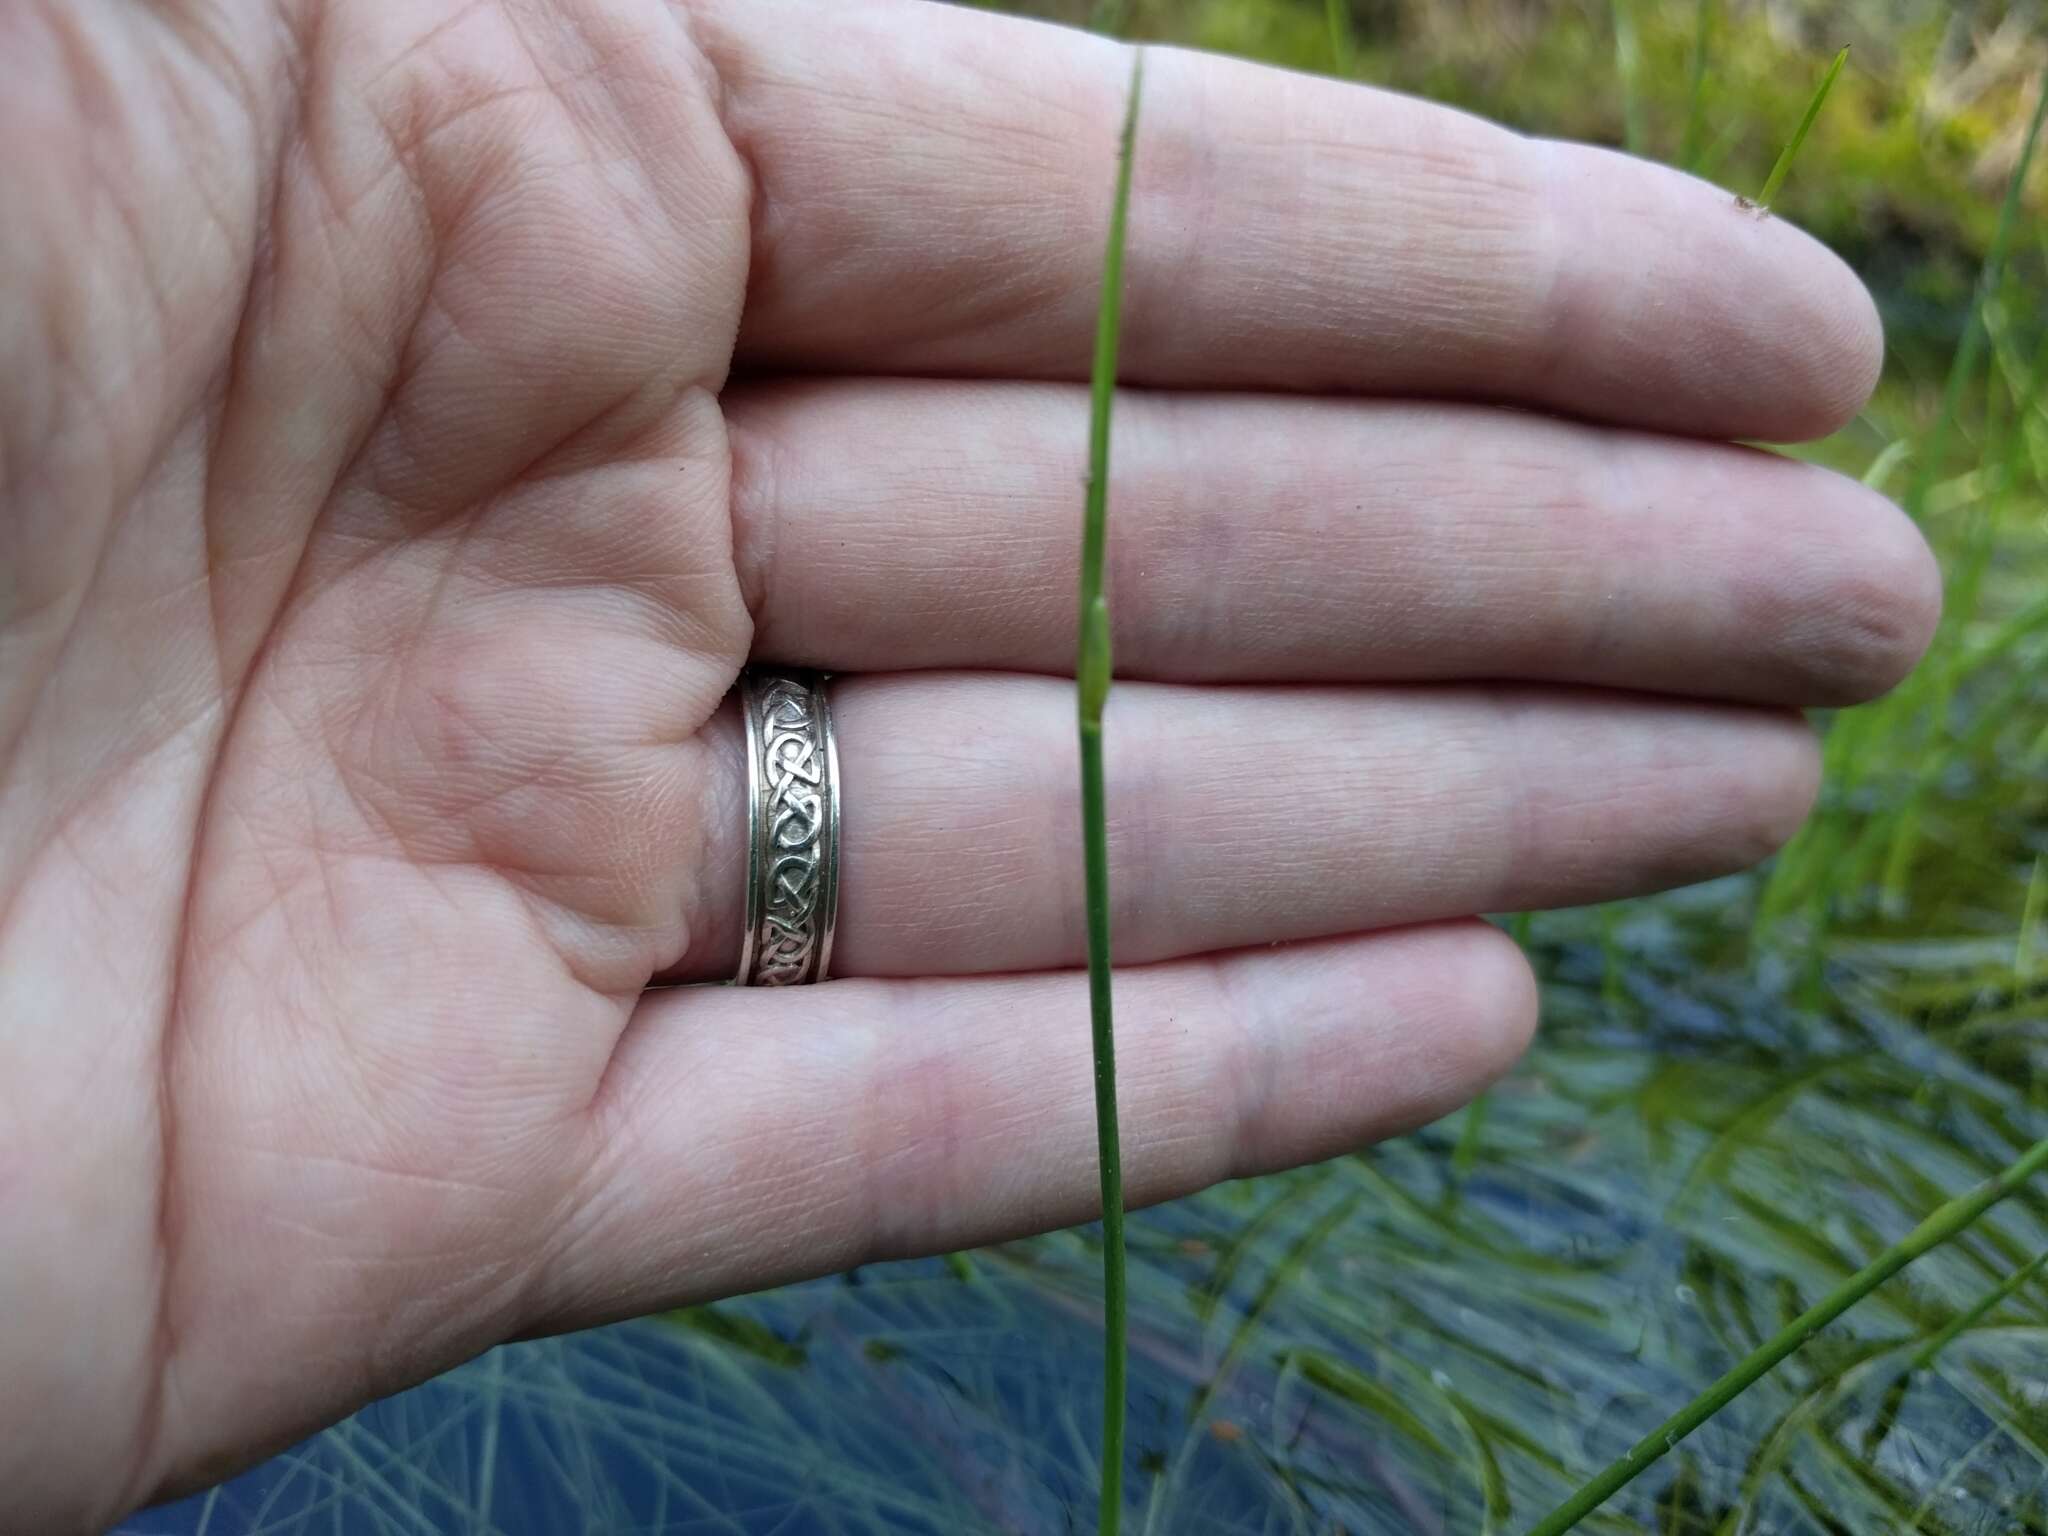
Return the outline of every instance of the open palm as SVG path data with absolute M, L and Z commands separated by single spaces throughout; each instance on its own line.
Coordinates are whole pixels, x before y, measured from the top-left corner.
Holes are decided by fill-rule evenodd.
M 30 0 L 0 12 L 0 1462 L 7 1530 L 91 1529 L 141 1500 L 208 1479 L 500 1339 L 1085 1218 L 1094 1193 L 1068 686 L 1088 341 L 1127 55 L 1105 41 L 918 4 L 702 1 Z M 1533 987 L 1515 949 L 1470 913 L 1613 897 L 1742 866 L 1789 836 L 1814 792 L 1815 752 L 1793 706 L 1868 697 L 1912 665 L 1934 621 L 1935 574 L 1911 526 L 1853 483 L 1710 438 L 1808 436 L 1845 420 L 1876 375 L 1876 320 L 1854 278 L 1806 238 L 1676 174 L 1372 92 L 1167 54 L 1152 64 L 1134 210 L 1112 576 L 1121 687 L 1108 722 L 1129 1179 L 1140 1200 L 1335 1152 L 1445 1112 L 1513 1060 L 1533 1023 Z M 645 991 L 651 979 L 729 976 L 739 945 L 745 774 L 728 688 L 750 657 L 835 670 L 847 829 L 838 979 L 822 989 Z

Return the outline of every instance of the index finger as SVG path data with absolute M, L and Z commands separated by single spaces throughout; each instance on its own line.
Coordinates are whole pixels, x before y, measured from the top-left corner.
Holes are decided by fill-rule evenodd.
M 1149 53 L 1128 249 L 1124 377 L 1137 384 L 1472 396 L 1701 435 L 1788 440 L 1826 433 L 1854 414 L 1875 382 L 1882 342 L 1874 307 L 1856 277 L 1818 242 L 1701 181 L 1615 152 L 1522 137 L 1450 109 L 1367 88 L 1162 48 Z M 1085 375 L 1129 55 L 1124 46 L 1087 34 L 914 0 L 823 6 L 776 0 L 702 0 L 689 8 L 722 85 L 726 126 L 757 177 L 752 280 L 740 344 L 741 365 L 840 371 L 1066 378 Z

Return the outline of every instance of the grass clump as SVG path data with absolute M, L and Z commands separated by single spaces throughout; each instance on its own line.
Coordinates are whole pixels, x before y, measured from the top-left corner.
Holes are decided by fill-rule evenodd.
M 2048 1138 L 2042 1139 L 2004 1171 L 1975 1190 L 1943 1204 L 1908 1235 L 1780 1329 L 1770 1340 L 1746 1357 L 1690 1403 L 1645 1435 L 1620 1458 L 1530 1529 L 1529 1536 L 1562 1536 L 1700 1427 L 1829 1324 L 1910 1263 L 1960 1234 L 1995 1204 L 2013 1195 L 2048 1163 Z M 1987 1296 L 1983 1308 L 1963 1315 L 1952 1327 L 1935 1336 L 1915 1359 L 1923 1365 L 1968 1324 L 2012 1292 L 2002 1287 Z M 2040 1265 L 2036 1259 L 2015 1278 L 2022 1284 Z

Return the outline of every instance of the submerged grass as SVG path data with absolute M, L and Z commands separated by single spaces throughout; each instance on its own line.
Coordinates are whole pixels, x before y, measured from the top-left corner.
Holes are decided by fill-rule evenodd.
M 2048 1139 L 2042 1139 L 2004 1171 L 1975 1190 L 1944 1203 L 1911 1232 L 1787 1324 L 1680 1411 L 1649 1432 L 1617 1460 L 1529 1530 L 1529 1536 L 1561 1536 L 1670 1451 L 1826 1326 L 1915 1260 L 1961 1233 L 1995 1204 L 2011 1196 L 2048 1163 Z M 1916 1358 L 1923 1364 L 1975 1318 L 1967 1312 Z M 1977 1316 L 2011 1292 L 2002 1289 L 1991 1292 Z M 2037 1261 L 2021 1274 L 2031 1276 Z
M 1929 1250 L 1958 1236 L 1996 1203 L 2010 1196 L 2048 1164 L 2048 1138 L 2042 1138 L 1977 1190 L 1945 1202 L 1904 1238 L 1890 1246 L 1785 1325 L 1531 1528 L 1529 1536 L 1559 1536 L 1579 1523 L 1840 1316 Z M 1748 1139 L 1808 1086 L 1804 1077 L 1796 1074 L 1744 1112 L 1689 1172 L 1677 1198 L 1682 1201 L 1712 1167 L 1712 1160 L 1740 1145 L 1736 1131 Z M 1835 54 L 1798 124 L 1777 159 L 1756 201 L 1765 210 L 1778 194 L 1849 56 L 1846 45 Z M 2048 84 L 2044 84 L 2016 165 L 1978 298 L 1995 285 L 1995 274 L 2048 105 Z M 1971 1321 L 2013 1292 L 2039 1267 L 2036 1260 L 1929 1341 L 1914 1360 L 1923 1367 Z M 1943 435 L 1955 408 L 1954 380 L 1971 367 L 1970 341 L 1983 334 L 1973 315 L 1925 458 L 1938 462 Z M 1914 820 L 1901 816 L 1885 878 L 1887 891 L 1899 887 Z M 1616 967 L 1610 907 L 1602 927 L 1608 1002 L 1614 1003 Z M 1962 577 L 1973 613 L 1982 560 L 1966 563 Z M 1938 753 L 1916 783 L 1916 793 L 1928 787 L 1945 761 Z M 1702 3 L 1698 58 L 1704 58 L 1707 13 Z M 1952 685 L 1954 669 L 1937 664 L 1933 674 Z M 2031 405 L 2035 393 L 2031 383 L 2020 404 Z M 2020 943 L 2024 947 L 2030 923 L 2023 917 Z M 1882 478 L 1879 466 L 1864 478 Z M 2015 694 L 2029 681 L 2022 675 Z
M 1143 77 L 1143 50 L 1134 50 L 1109 223 L 1092 371 L 1088 469 L 1081 563 L 1077 688 L 1089 983 L 1103 1232 L 1102 1248 L 1105 1372 L 1098 1529 L 1106 1536 L 1118 1531 L 1122 1509 L 1127 1357 L 1126 1249 L 1113 1030 L 1109 885 L 1103 757 L 1103 714 L 1112 676 L 1111 634 L 1104 582 L 1111 429 L 1121 320 L 1122 278 L 1135 137 Z

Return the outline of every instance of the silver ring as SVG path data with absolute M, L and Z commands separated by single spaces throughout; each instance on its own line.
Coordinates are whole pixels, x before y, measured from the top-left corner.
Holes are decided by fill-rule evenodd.
M 840 819 L 836 738 L 822 674 L 749 667 L 740 679 L 740 701 L 745 722 L 749 808 L 746 922 L 737 985 L 776 986 L 821 982 L 827 977 L 837 916 Z

